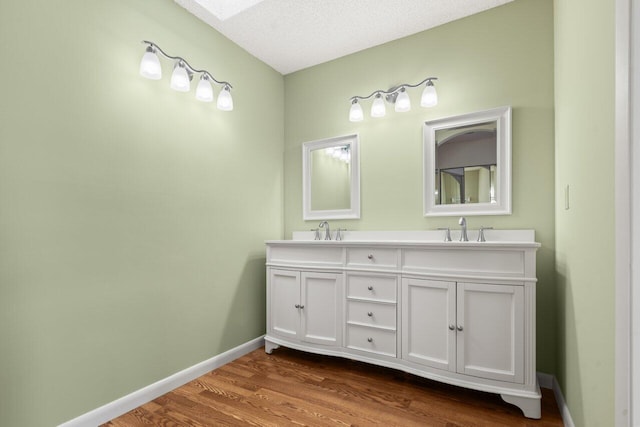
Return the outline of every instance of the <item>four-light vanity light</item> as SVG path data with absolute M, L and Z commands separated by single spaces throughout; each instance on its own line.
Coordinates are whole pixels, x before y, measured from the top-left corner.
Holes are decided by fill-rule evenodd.
M 140 74 L 144 77 L 149 79 L 158 80 L 162 77 L 162 71 L 159 59 L 157 53 L 170 60 L 174 61 L 174 66 L 170 86 L 174 90 L 182 92 L 186 92 L 190 91 L 190 83 L 194 74 L 200 74 L 200 79 L 196 88 L 196 99 L 203 102 L 212 102 L 214 98 L 212 82 L 222 86 L 222 89 L 218 95 L 217 100 L 217 108 L 224 111 L 229 111 L 233 110 L 233 100 L 230 91 L 232 87 L 229 82 L 216 80 L 208 71 L 195 69 L 183 58 L 168 55 L 158 46 L 152 42 L 144 40 L 143 42 L 147 45 L 146 50 L 140 64 Z
M 351 102 L 351 106 L 349 116 L 349 120 L 353 122 L 363 121 L 364 116 L 363 109 L 358 100 L 365 100 L 375 96 L 374 100 L 371 107 L 371 117 L 383 117 L 386 113 L 385 99 L 391 103 L 395 103 L 395 112 L 405 112 L 411 110 L 411 104 L 409 96 L 405 89 L 410 88 L 415 88 L 420 86 L 426 84 L 422 93 L 421 102 L 421 107 L 432 107 L 437 105 L 438 99 L 433 80 L 437 80 L 437 77 L 429 77 L 414 85 L 408 84 L 401 84 L 387 91 L 377 90 L 372 93 L 368 96 L 354 96 L 350 98 Z

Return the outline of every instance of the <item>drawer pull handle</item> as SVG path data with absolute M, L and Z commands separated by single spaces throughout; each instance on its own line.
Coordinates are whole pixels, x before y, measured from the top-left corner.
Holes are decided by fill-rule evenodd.
M 369 337 L 368 339 L 367 337 L 367 341 L 370 343 L 373 342 L 373 338 Z
M 450 325 L 449 326 L 449 330 L 453 330 L 452 331 L 456 329 L 454 325 L 452 324 Z
M 370 260 L 372 260 L 374 258 L 373 254 L 368 254 L 367 258 Z
M 366 314 L 370 317 L 374 316 L 372 315 L 374 314 L 370 311 Z
M 457 328 L 458 331 L 463 331 L 463 327 L 460 325 L 458 325 Z
M 369 285 L 367 289 L 370 291 L 374 290 L 373 289 L 373 286 Z

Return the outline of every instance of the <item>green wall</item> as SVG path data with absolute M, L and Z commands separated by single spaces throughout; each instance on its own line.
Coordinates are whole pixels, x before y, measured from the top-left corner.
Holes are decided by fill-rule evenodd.
M 317 223 L 302 220 L 301 144 L 306 141 L 358 133 L 360 138 L 362 216 L 359 220 L 332 221 L 332 228 L 341 227 L 351 230 L 409 230 L 432 229 L 443 226 L 456 227 L 457 219 L 452 217 L 424 218 L 422 212 L 422 125 L 429 120 L 507 105 L 513 106 L 513 216 L 468 217 L 469 228 L 477 228 L 481 225 L 505 229 L 533 228 L 542 247 L 538 252 L 538 309 L 537 314 L 538 370 L 555 374 L 556 344 L 556 316 L 554 211 L 553 4 L 551 0 L 518 0 L 512 3 L 399 40 L 285 76 L 285 236 L 290 237 L 293 230 L 307 230 Z M 387 89 L 399 83 L 416 83 L 428 76 L 438 76 L 439 106 L 429 109 L 419 107 L 420 90 L 410 91 L 413 109 L 407 113 L 396 113 L 388 106 L 386 118 L 374 119 L 369 116 L 370 102 L 363 102 L 365 120 L 358 123 L 348 122 L 349 98 L 355 95 L 367 95 L 376 89 Z
M 615 30 L 614 21 L 615 1 L 595 0 L 588 2 L 588 8 L 581 0 L 556 0 L 554 10 L 555 22 L 556 190 L 556 233 L 559 340 L 557 376 L 573 419 L 577 426 L 614 426 L 614 350 L 615 346 L 614 217 L 614 102 Z M 570 209 L 565 211 L 565 187 L 569 185 Z
M 169 0 L 0 2 L 0 281 L 0 426 L 51 426 L 73 418 L 265 333 L 264 240 L 283 237 L 282 174 L 284 80 L 281 76 Z M 153 40 L 170 54 L 179 55 L 234 85 L 235 111 L 226 113 L 194 100 L 194 93 L 178 93 L 168 88 L 171 64 L 163 62 L 163 81 L 151 81 L 138 76 L 138 65 L 144 50 L 141 39 Z

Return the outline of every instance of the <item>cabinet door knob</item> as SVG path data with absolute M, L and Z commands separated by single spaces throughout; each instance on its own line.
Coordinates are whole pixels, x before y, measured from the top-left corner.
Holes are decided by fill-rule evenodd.
M 374 256 L 372 255 L 374 254 L 368 254 L 367 258 L 370 260 L 372 260 Z
M 463 331 L 463 327 L 460 325 L 458 325 L 457 328 L 458 331 Z
M 300 305 L 299 307 L 300 309 L 304 309 L 304 305 Z
M 453 330 L 452 331 L 456 329 L 454 325 L 452 324 L 451 324 L 448 326 L 449 330 Z
M 295 308 L 300 308 L 300 306 L 301 305 L 297 304 L 296 303 Z
M 369 285 L 367 289 L 371 291 L 373 290 L 373 286 Z
M 370 343 L 373 342 L 373 338 L 369 337 L 368 339 L 367 337 L 367 341 Z
M 372 315 L 374 314 L 370 311 L 366 314 L 370 317 L 374 316 Z

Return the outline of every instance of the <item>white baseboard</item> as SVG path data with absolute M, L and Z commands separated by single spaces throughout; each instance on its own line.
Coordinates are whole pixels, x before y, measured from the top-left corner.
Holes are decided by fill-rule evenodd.
M 573 421 L 558 382 L 555 376 L 549 374 L 538 372 L 537 374 L 539 385 L 544 388 L 551 389 L 553 390 L 556 402 L 558 406 L 565 427 L 576 427 Z
M 59 425 L 59 427 L 92 427 L 103 424 L 140 406 L 211 371 L 244 355 L 264 345 L 264 335 L 211 358 L 176 373 L 116 400 Z

